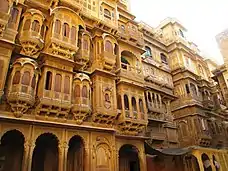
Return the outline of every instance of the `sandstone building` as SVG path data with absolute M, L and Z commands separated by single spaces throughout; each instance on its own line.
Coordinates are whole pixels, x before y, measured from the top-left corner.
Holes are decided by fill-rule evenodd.
M 153 28 L 142 22 L 138 23 L 134 20 L 135 16 L 130 13 L 128 0 L 4 0 L 0 0 L 0 143 L 0 171 L 121 171 L 172 170 L 201 171 L 210 169 L 216 171 L 218 166 L 225 171 L 228 166 L 228 152 L 224 149 L 228 146 L 227 101 L 227 93 L 223 85 L 224 78 L 210 70 L 211 62 L 205 61 L 194 43 L 188 41 L 185 36 L 186 29 L 178 20 L 171 18 L 165 19 L 157 28 Z

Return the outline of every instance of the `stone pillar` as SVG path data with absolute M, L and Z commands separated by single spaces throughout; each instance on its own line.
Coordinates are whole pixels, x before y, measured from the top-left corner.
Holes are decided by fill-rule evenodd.
M 198 152 L 195 156 L 197 159 L 199 165 L 200 171 L 204 171 L 204 168 L 203 163 L 201 157 L 201 153 Z
M 30 147 L 28 142 L 26 141 L 24 144 L 24 153 L 22 163 L 22 171 L 28 171 L 27 167 L 28 168 L 29 159 L 28 161 L 29 157 L 29 153 Z
M 138 155 L 140 166 L 140 170 L 142 171 L 146 171 L 147 169 L 146 160 L 146 156 L 144 152 L 144 150 L 140 150 L 138 153 Z
M 85 147 L 85 152 L 83 161 L 85 166 L 85 169 L 84 167 L 85 171 L 89 171 L 90 169 L 90 167 L 89 158 L 90 157 L 89 153 L 90 155 L 89 151 L 90 151 L 88 147 Z
M 68 149 L 69 147 L 67 143 L 65 142 L 63 146 L 63 171 L 67 171 L 67 159 Z
M 35 142 L 31 142 L 30 144 L 26 145 L 28 147 L 25 147 L 26 149 L 23 160 L 23 171 L 31 171 L 32 165 L 33 154 L 35 147 Z
M 58 149 L 59 154 L 58 152 L 59 156 L 58 165 L 58 171 L 63 171 L 64 167 L 64 150 L 65 152 L 64 148 L 64 144 L 59 144 Z
M 212 171 L 216 171 L 215 164 L 214 166 L 213 159 L 213 155 L 212 154 L 208 154 L 209 159 L 211 164 L 212 170 Z

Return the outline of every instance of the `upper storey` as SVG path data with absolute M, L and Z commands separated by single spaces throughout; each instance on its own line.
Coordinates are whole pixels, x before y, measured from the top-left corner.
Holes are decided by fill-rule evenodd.
M 223 54 L 224 62 L 227 66 L 228 64 L 228 29 L 225 30 L 216 36 L 217 42 L 219 46 L 222 56 Z

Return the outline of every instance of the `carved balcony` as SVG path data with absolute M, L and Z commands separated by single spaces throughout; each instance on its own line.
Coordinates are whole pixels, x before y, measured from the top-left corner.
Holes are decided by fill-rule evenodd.
M 110 52 L 104 51 L 101 55 L 100 53 L 100 58 L 102 62 L 103 69 L 109 71 L 113 70 L 116 63 L 116 55 Z
M 91 113 L 91 103 L 89 98 L 77 97 L 75 99 L 75 103 L 73 105 L 71 110 L 73 114 L 74 118 L 74 120 L 75 120 L 77 124 L 82 124 L 82 123 Z
M 190 105 L 197 105 L 202 106 L 202 98 L 200 96 L 184 95 L 183 96 L 179 96 L 179 98 L 173 102 L 172 103 L 172 108 L 174 109 L 185 106 Z
M 118 120 L 120 130 L 122 134 L 135 135 L 136 135 L 143 131 L 143 130 L 146 126 L 148 122 L 147 121 L 144 113 L 142 113 L 135 111 L 126 110 L 122 110 L 120 116 Z
M 143 74 L 141 69 L 130 65 L 129 64 L 121 63 L 121 67 L 117 72 L 118 76 L 120 76 L 120 77 L 128 79 L 142 83 L 144 82 L 144 79 Z
M 42 50 L 44 46 L 44 40 L 42 36 L 41 36 L 39 32 L 36 32 L 31 30 L 27 30 L 25 31 L 21 31 L 19 39 L 21 45 L 24 53 L 26 55 L 31 56 L 35 55 L 38 51 Z
M 57 118 L 67 118 L 71 108 L 71 99 L 70 94 L 69 94 L 58 92 L 51 90 L 43 90 L 41 95 L 39 97 L 40 99 L 38 104 L 36 108 L 36 111 L 37 115 L 44 116 L 48 116 Z
M 84 65 L 85 65 L 89 62 L 90 58 L 90 51 L 88 50 L 82 49 L 80 48 L 75 58 L 75 60 L 76 62 L 81 64 Z
M 30 107 L 34 105 L 35 101 L 35 93 L 33 88 L 32 87 L 19 84 L 17 85 L 12 85 L 11 90 L 8 92 L 7 96 L 7 100 L 8 102 L 11 106 L 11 108 L 15 114 L 16 118 L 17 117 L 23 116 L 21 115 L 26 112 Z
M 123 26 L 119 26 L 118 29 L 118 36 L 123 40 L 127 41 L 132 44 L 138 46 L 142 47 L 144 44 L 143 34 L 139 31 L 138 32 L 137 26 L 134 30 L 131 26 L 125 25 L 127 26 L 123 28 Z
M 91 105 L 91 98 L 90 100 L 91 94 L 91 85 L 92 83 L 89 76 L 85 74 L 81 73 L 77 73 L 74 77 L 73 86 L 73 91 L 72 104 L 71 113 L 69 117 L 68 118 L 73 120 L 78 124 L 82 124 L 87 118 L 91 113 L 92 108 Z
M 152 113 L 164 114 L 162 113 L 166 112 L 164 110 L 164 108 L 163 108 L 158 104 L 155 103 L 155 104 L 151 102 L 147 102 L 148 107 L 148 111 Z
M 19 58 L 13 63 L 12 68 L 11 77 L 10 77 L 7 94 L 7 100 L 10 105 L 13 112 L 16 117 L 20 117 L 31 107 L 35 104 L 36 90 L 37 80 L 38 82 L 39 69 L 37 63 L 31 59 L 25 58 Z
M 76 45 L 76 41 L 64 36 L 60 34 L 53 33 L 50 37 L 49 41 L 47 41 L 47 47 L 49 47 L 48 52 L 52 54 L 60 57 L 66 59 L 70 60 L 74 60 L 74 56 L 78 50 L 78 47 Z

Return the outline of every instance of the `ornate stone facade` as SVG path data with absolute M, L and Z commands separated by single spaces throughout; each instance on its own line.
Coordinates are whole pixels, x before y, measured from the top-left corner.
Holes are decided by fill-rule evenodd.
M 224 100 L 219 98 L 220 89 L 213 83 L 208 65 L 199 54 L 196 46 L 185 39 L 184 34 L 185 28 L 175 19 L 166 19 L 155 29 L 144 23 L 137 23 L 134 16 L 129 12 L 129 0 L 123 0 L 16 0 L 0 0 L 0 7 L 0 131 L 0 171 L 118 171 L 146 171 L 148 162 L 146 158 L 145 143 L 158 152 L 164 149 L 193 146 L 202 146 L 208 150 L 213 147 L 222 148 L 227 147 L 227 140 L 223 135 L 228 135 L 226 112 L 218 103 Z M 180 161 L 179 170 L 189 169 L 188 162 L 194 163 L 196 157 L 202 170 L 205 157 L 201 160 L 200 156 L 204 154 L 198 150 L 192 149 L 192 157 L 181 155 L 177 157 L 166 159 L 175 167 Z M 228 165 L 225 161 L 227 157 L 226 151 L 213 151 L 209 153 L 205 152 L 212 159 L 213 154 L 223 169 Z

